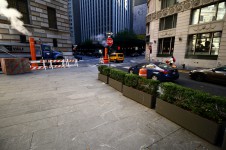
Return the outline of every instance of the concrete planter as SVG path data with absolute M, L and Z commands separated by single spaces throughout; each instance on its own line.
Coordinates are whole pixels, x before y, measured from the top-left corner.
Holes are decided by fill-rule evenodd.
M 109 77 L 109 85 L 115 89 L 121 92 L 123 91 L 123 84 L 120 82 Z
M 108 81 L 109 77 L 102 74 L 98 73 L 98 80 L 99 80 L 107 84 L 108 84 Z
M 129 87 L 125 85 L 123 85 L 123 95 L 143 105 L 149 108 L 155 108 L 155 103 L 156 99 L 155 97 L 151 95 L 138 90 L 131 87 Z
M 193 113 L 183 109 L 175 105 L 169 103 L 157 98 L 156 107 L 156 112 L 170 120 L 176 123 L 181 126 L 197 135 L 202 138 L 213 144 L 219 144 L 219 140 L 223 139 L 222 138 L 220 135 L 220 132 L 223 126 L 205 118 L 199 116 Z

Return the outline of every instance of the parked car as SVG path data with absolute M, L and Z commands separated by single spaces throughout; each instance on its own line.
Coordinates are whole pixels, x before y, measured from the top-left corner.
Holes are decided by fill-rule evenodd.
M 191 79 L 193 79 L 199 81 L 210 81 L 216 83 L 226 84 L 226 66 L 223 66 L 221 67 L 209 69 L 202 69 L 194 70 L 190 71 L 189 75 Z
M 178 79 L 179 77 L 179 73 L 177 69 L 178 68 L 173 68 L 169 65 L 165 63 L 159 62 L 154 62 L 152 63 L 143 63 L 133 66 L 129 68 L 128 72 L 131 73 L 139 75 L 139 70 L 142 68 L 146 68 L 147 70 L 147 77 L 148 79 L 152 79 L 162 81 L 173 81 Z

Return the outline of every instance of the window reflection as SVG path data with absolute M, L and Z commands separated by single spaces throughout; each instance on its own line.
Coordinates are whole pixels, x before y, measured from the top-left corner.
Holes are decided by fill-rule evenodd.
M 199 18 L 200 9 L 197 9 L 193 11 L 192 16 L 192 23 L 190 24 L 198 24 Z
M 173 28 L 176 28 L 177 20 L 177 14 L 169 16 L 168 16 L 160 19 L 159 30 L 162 31 L 160 30 L 165 30 Z
M 226 2 L 223 2 L 219 3 L 217 16 L 217 20 L 222 20 L 224 17 L 226 13 Z
M 203 23 L 213 21 L 217 20 L 216 19 L 216 8 L 217 10 L 216 5 L 211 5 L 203 8 L 201 8 L 200 18 L 200 22 L 198 23 Z
M 175 3 L 176 5 L 176 0 L 162 0 L 161 3 L 161 9 L 163 9 L 174 5 Z
M 175 37 L 171 37 L 167 38 L 159 39 L 159 47 L 158 45 L 159 49 L 158 54 L 173 54 L 174 49 L 174 45 Z
M 211 33 L 205 33 L 193 35 L 190 35 L 188 39 L 188 55 L 218 55 L 219 47 L 220 46 L 221 32 L 215 32 Z
M 222 2 L 218 3 L 207 6 L 201 8 L 195 9 L 192 11 L 191 19 L 191 23 L 192 25 L 195 24 L 204 23 L 213 21 L 218 20 L 223 20 L 226 12 L 226 2 Z

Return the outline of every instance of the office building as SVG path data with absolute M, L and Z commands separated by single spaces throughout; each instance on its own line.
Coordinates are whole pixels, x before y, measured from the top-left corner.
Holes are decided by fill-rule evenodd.
M 35 0 L 6 0 L 9 4 L 9 8 L 14 8 L 21 12 L 23 16 L 21 19 L 25 24 L 24 26 L 30 31 L 35 40 L 43 43 L 44 44 L 50 44 L 53 48 L 66 54 L 70 54 L 72 45 L 70 37 L 70 33 L 68 13 L 68 1 L 66 0 Z M 0 45 L 6 46 L 10 48 L 11 53 L 17 53 L 18 51 L 23 52 L 29 52 L 29 36 L 23 34 L 12 28 L 10 22 L 2 15 L 0 15 Z M 17 49 L 21 46 L 22 48 Z
M 146 31 L 146 22 L 147 6 L 147 0 L 133 0 L 133 32 L 134 30 L 135 34 L 140 35 L 145 35 Z
M 112 32 L 113 34 L 117 34 L 117 33 L 126 29 L 131 30 L 132 28 L 132 1 L 128 0 L 98 0 L 94 1 L 88 0 L 90 1 L 84 0 L 74 0 L 74 7 L 75 21 L 74 19 L 75 25 L 75 38 L 77 43 L 86 41 L 87 40 L 100 34 L 106 34 L 106 32 Z M 81 39 L 81 41 L 78 40 Z
M 226 2 L 222 0 L 162 0 L 148 0 L 148 13 L 146 17 L 146 36 L 147 40 L 146 51 L 146 60 L 150 59 L 150 54 L 149 46 L 152 45 L 152 52 L 151 59 L 162 61 L 164 61 L 172 55 L 174 55 L 176 59 L 176 63 L 179 67 L 183 64 L 189 68 L 194 67 L 214 67 L 219 66 L 226 65 Z

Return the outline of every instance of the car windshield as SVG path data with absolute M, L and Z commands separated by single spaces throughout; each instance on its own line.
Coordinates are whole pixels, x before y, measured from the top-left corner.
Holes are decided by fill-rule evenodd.
M 163 69 L 171 69 L 173 68 L 169 65 L 164 63 L 161 63 L 157 65 L 159 67 Z
M 123 57 L 123 54 L 118 54 L 119 57 Z

